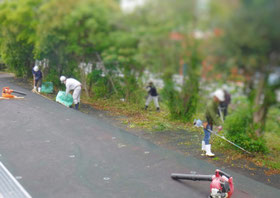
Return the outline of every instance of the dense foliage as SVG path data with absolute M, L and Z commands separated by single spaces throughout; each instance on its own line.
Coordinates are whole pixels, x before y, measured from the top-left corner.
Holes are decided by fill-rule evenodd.
M 278 70 L 280 62 L 279 54 L 280 56 L 280 39 L 278 35 L 280 34 L 280 24 L 279 20 L 274 20 L 280 17 L 279 9 L 280 5 L 279 1 L 275 0 L 265 0 L 247 1 L 241 1 L 240 4 L 235 11 L 237 12 L 229 18 L 231 19 L 224 24 L 224 35 L 221 39 L 223 46 L 221 49 L 228 60 L 233 61 L 235 65 L 242 69 L 247 78 L 247 92 L 249 100 L 251 100 L 251 105 L 253 117 L 252 122 L 254 123 L 256 135 L 261 136 L 264 131 L 267 114 L 270 107 L 276 102 L 275 97 L 275 92 L 279 87 L 279 85 L 275 85 L 271 86 L 268 81 L 270 75 Z
M 261 152 L 266 153 L 268 150 L 265 143 L 264 139 L 256 137 L 252 123 L 252 118 L 253 120 L 252 114 L 249 107 L 247 106 L 243 106 L 243 108 L 239 109 L 227 117 L 225 124 L 225 129 L 227 132 L 226 137 L 238 145 L 247 150 L 254 152 Z

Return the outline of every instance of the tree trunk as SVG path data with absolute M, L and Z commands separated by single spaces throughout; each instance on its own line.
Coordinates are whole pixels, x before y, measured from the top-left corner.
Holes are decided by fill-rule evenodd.
M 270 105 L 266 103 L 266 99 L 264 95 L 265 91 L 266 77 L 265 75 L 261 75 L 258 86 L 256 92 L 253 109 L 253 125 L 255 128 L 255 134 L 259 137 L 262 135 L 265 127 L 265 122 L 269 106 Z
M 267 115 L 268 110 L 268 106 L 264 105 L 262 105 L 258 110 L 254 112 L 253 120 L 254 122 L 254 126 L 256 126 L 255 131 L 256 135 L 259 137 L 263 134 L 265 126 L 266 115 Z
M 83 70 L 82 72 L 82 87 L 84 88 L 87 98 L 89 98 L 89 93 L 87 84 L 86 75 Z
M 97 53 L 96 53 L 98 61 L 101 63 L 102 69 L 106 76 L 107 74 L 109 79 L 109 80 L 112 86 L 114 91 L 116 92 L 114 93 L 118 93 L 117 88 L 116 90 L 115 85 L 111 76 L 107 70 L 104 63 L 103 62 L 100 55 Z

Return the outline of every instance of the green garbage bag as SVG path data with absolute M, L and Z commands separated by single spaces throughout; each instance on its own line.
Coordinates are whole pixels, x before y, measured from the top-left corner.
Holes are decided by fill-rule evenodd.
M 68 107 L 70 107 L 73 103 L 73 98 L 71 94 L 66 95 L 65 91 L 59 91 L 56 97 L 56 102 L 60 103 Z
M 51 82 L 43 82 L 41 88 L 41 92 L 44 93 L 53 93 L 53 83 Z

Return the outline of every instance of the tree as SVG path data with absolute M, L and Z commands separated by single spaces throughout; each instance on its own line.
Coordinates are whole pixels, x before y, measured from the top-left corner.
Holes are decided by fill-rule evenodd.
M 280 6 L 280 2 L 276 0 L 263 0 L 251 1 L 248 0 L 244 1 L 240 1 L 240 5 L 230 19 L 230 21 L 224 26 L 225 33 L 222 41 L 226 49 L 227 56 L 233 58 L 238 66 L 252 75 L 252 80 L 257 80 L 257 85 L 253 87 L 249 95 L 251 99 L 253 111 L 253 125 L 256 135 L 259 136 L 263 133 L 268 110 L 275 102 L 275 94 L 273 94 L 278 86 L 274 85 L 273 86 L 268 83 L 269 76 L 280 63 L 280 40 L 279 36 L 280 32 L 280 23 L 278 19 L 280 16 L 279 10 Z
M 148 0 L 144 6 L 138 8 L 131 15 L 125 15 L 124 21 L 131 27 L 131 31 L 140 39 L 138 47 L 139 47 L 139 55 L 138 57 L 139 61 L 143 66 L 156 73 L 161 72 L 161 73 L 167 70 L 171 70 L 175 74 L 179 69 L 180 53 L 182 50 L 182 45 L 177 42 L 173 42 L 170 38 L 170 34 L 173 32 L 178 32 L 184 34 L 191 32 L 192 27 L 191 26 L 194 20 L 194 16 L 195 0 L 188 1 L 180 0 L 176 1 L 162 0 Z
M 90 62 L 94 63 L 99 61 L 97 55 L 100 55 L 104 49 L 110 45 L 107 38 L 109 33 L 112 29 L 110 22 L 111 13 L 114 13 L 118 8 L 114 1 L 108 0 L 104 1 L 98 0 L 83 0 L 79 1 L 71 0 L 52 0 L 45 3 L 40 9 L 40 24 L 38 25 L 37 32 L 38 39 L 36 43 L 36 57 L 41 58 L 48 58 L 52 67 L 52 70 L 56 71 L 57 75 L 62 75 L 60 74 L 79 77 L 78 65 L 82 62 Z M 85 82 L 83 82 L 86 93 L 88 90 Z
M 118 76 L 123 74 L 123 78 L 119 79 L 122 88 L 121 91 L 123 93 L 122 97 L 123 97 L 128 101 L 139 102 L 138 99 L 141 98 L 141 94 L 139 92 L 139 84 L 142 84 L 136 79 L 140 79 L 143 69 L 141 65 L 137 59 L 138 50 L 137 46 L 139 41 L 137 37 L 133 36 L 129 31 L 116 30 L 116 31 L 110 33 L 109 37 L 111 42 L 111 46 L 102 53 L 102 57 L 104 58 L 104 63 L 113 70 L 117 73 L 115 78 L 118 78 Z
M 135 12 L 133 17 L 137 25 L 137 31 L 140 35 L 139 49 L 140 51 L 140 58 L 143 65 L 147 65 L 147 68 L 154 72 L 163 74 L 165 85 L 163 92 L 163 94 L 167 100 L 168 107 L 172 117 L 177 119 L 181 119 L 189 122 L 196 111 L 198 102 L 199 82 L 199 77 L 198 72 L 200 69 L 200 64 L 201 60 L 200 53 L 199 42 L 194 38 L 193 33 L 196 27 L 197 22 L 196 15 L 196 1 L 173 1 L 163 0 L 161 1 L 149 1 L 146 6 Z M 177 90 L 172 79 L 172 74 L 177 73 L 184 63 L 188 65 L 183 77 L 184 81 L 180 91 Z M 179 35 L 180 38 L 173 38 L 173 35 Z
M 36 18 L 38 17 L 38 8 L 41 4 L 41 0 L 16 0 L 12 1 L 5 1 L 0 4 L 0 24 L 1 22 L 0 31 L 0 50 L 1 56 L 8 68 L 15 72 L 17 76 L 31 76 L 31 68 L 33 67 L 34 63 L 33 53 L 36 36 L 35 32 L 37 24 Z

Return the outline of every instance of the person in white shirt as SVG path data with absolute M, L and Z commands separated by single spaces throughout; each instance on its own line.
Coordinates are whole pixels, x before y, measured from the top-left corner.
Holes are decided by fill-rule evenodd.
M 78 110 L 80 102 L 81 88 L 82 84 L 80 82 L 73 78 L 66 78 L 65 76 L 61 76 L 60 79 L 61 83 L 64 83 L 66 87 L 66 95 L 69 94 L 70 91 L 73 90 L 73 100 L 75 107 L 76 110 Z

